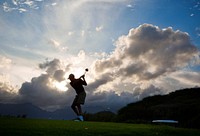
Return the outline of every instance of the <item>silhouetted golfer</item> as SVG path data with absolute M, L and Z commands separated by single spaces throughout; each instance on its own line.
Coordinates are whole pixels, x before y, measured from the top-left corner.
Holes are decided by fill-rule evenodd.
M 70 83 L 70 84 L 75 90 L 77 94 L 75 98 L 74 99 L 73 103 L 72 103 L 71 107 L 76 114 L 77 114 L 78 118 L 77 118 L 78 120 L 76 121 L 84 121 L 83 116 L 82 110 L 81 108 L 81 104 L 83 105 L 85 103 L 86 93 L 84 89 L 83 85 L 87 86 L 87 84 L 85 80 L 85 75 L 81 76 L 79 79 L 75 79 L 74 75 L 72 74 L 70 74 L 68 80 L 69 78 L 71 82 Z

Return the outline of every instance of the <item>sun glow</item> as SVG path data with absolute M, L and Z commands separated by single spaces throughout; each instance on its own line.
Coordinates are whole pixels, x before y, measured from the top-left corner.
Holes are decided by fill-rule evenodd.
M 53 85 L 54 87 L 60 91 L 67 91 L 68 89 L 66 86 L 67 82 L 66 84 L 66 81 L 59 82 L 55 81 L 54 80 Z

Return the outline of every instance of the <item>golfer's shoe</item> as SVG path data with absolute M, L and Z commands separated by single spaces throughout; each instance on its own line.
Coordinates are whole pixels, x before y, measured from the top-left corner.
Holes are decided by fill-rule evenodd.
M 74 121 L 79 122 L 80 120 L 79 119 L 75 119 Z
M 78 121 L 76 122 L 82 121 L 78 118 L 74 118 L 76 119 L 73 119 L 73 121 Z
M 83 116 L 78 116 L 78 117 L 80 121 L 84 121 Z

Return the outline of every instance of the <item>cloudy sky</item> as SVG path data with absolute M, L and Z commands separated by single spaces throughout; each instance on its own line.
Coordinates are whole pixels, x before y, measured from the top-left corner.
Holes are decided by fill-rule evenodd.
M 200 0 L 95 0 L 0 0 L 0 7 L 0 103 L 31 103 L 45 110 L 54 110 L 68 106 L 70 106 L 75 94 L 74 90 L 69 86 L 69 82 L 67 78 L 70 73 L 74 73 L 77 78 L 84 73 L 85 68 L 89 68 L 86 78 L 88 85 L 86 88 L 87 93 L 86 106 L 96 107 L 100 110 L 108 109 L 116 109 L 129 103 L 140 100 L 145 97 L 157 94 L 166 94 L 175 90 L 185 88 L 196 87 L 200 86 Z

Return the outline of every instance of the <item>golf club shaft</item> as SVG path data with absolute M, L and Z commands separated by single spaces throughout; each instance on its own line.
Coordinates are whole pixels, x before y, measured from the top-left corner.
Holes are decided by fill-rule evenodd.
M 85 76 L 85 75 L 88 71 L 89 70 L 85 70 L 84 74 L 79 78 L 81 78 Z

